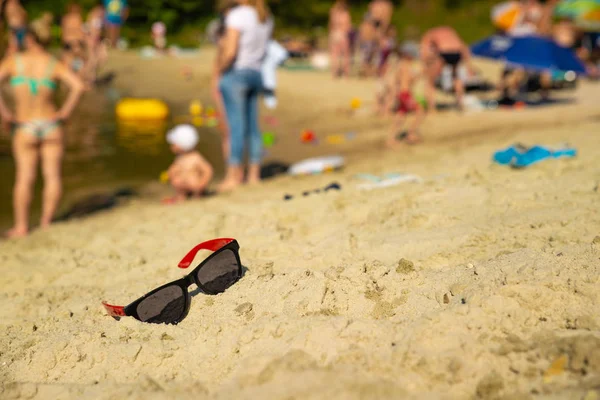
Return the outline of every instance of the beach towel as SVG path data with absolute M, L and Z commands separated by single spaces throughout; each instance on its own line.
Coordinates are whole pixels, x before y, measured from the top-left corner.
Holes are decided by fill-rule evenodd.
M 368 174 L 360 174 L 356 176 L 359 179 L 364 180 L 370 182 L 368 183 L 361 184 L 357 187 L 362 190 L 371 190 L 387 188 L 399 185 L 405 183 L 422 183 L 423 179 L 416 175 L 396 173 L 387 174 L 382 177 L 377 176 Z
M 567 147 L 554 150 L 547 147 L 539 146 L 528 147 L 518 144 L 497 152 L 492 156 L 495 162 L 502 165 L 509 165 L 514 168 L 524 168 L 548 159 L 567 158 L 574 158 L 577 154 L 577 150 L 573 148 L 567 148 Z
M 339 156 L 326 156 L 324 157 L 320 157 L 308 159 L 295 164 L 291 166 L 288 172 L 291 175 L 295 176 L 310 175 L 314 175 L 338 170 L 344 167 L 345 161 L 343 157 Z

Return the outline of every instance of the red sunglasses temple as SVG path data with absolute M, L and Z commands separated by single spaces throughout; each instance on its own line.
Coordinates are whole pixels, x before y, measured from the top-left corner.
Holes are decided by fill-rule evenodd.
M 111 305 L 106 302 L 101 303 L 107 311 L 110 316 L 115 317 L 124 317 L 126 316 L 125 311 L 123 306 L 119 306 Z
M 216 239 L 201 243 L 188 252 L 188 254 L 182 259 L 178 265 L 179 268 L 184 269 L 188 268 L 192 264 L 194 259 L 199 251 L 204 250 L 209 250 L 214 252 L 235 241 L 235 239 L 227 238 L 222 238 L 220 239 Z

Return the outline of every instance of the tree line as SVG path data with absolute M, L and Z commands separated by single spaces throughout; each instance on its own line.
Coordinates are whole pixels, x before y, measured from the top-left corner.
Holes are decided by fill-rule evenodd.
M 484 31 L 489 24 L 489 11 L 491 5 L 500 0 L 394 0 L 397 10 L 393 21 L 400 29 L 401 35 L 403 27 L 411 26 L 418 31 L 422 31 L 432 26 L 446 23 L 455 26 L 459 31 L 463 31 L 467 37 L 474 36 L 476 32 Z M 163 21 L 167 26 L 170 33 L 174 34 L 192 27 L 200 29 L 216 16 L 216 7 L 219 0 L 127 0 L 130 7 L 130 18 L 128 22 L 128 32 L 147 29 L 154 21 Z M 329 9 L 334 0 L 267 0 L 276 19 L 278 30 L 295 32 L 308 32 L 327 25 Z M 58 19 L 72 0 L 21 0 L 33 19 L 44 11 L 51 11 Z M 366 10 L 369 0 L 349 0 L 354 21 L 358 23 Z M 96 0 L 76 0 L 87 10 L 102 1 Z

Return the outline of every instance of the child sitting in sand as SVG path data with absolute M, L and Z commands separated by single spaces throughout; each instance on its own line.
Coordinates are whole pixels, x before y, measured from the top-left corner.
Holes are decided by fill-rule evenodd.
M 196 149 L 199 139 L 198 133 L 194 127 L 190 125 L 178 125 L 167 133 L 167 142 L 171 145 L 171 149 L 176 156 L 175 160 L 168 170 L 168 175 L 170 183 L 177 193 L 176 197 L 168 201 L 170 202 L 177 202 L 185 200 L 190 196 L 200 197 L 205 191 L 213 176 L 213 168 Z
M 412 64 L 414 60 L 418 57 L 418 48 L 410 44 L 404 44 L 398 51 L 399 59 L 396 65 L 393 77 L 393 87 L 388 97 L 384 107 L 388 110 L 393 107 L 396 113 L 396 119 L 391 133 L 386 144 L 390 147 L 395 147 L 401 143 L 412 144 L 418 144 L 421 140 L 419 130 L 424 118 L 424 109 L 414 97 L 413 90 L 414 86 L 420 77 L 413 69 Z M 407 132 L 400 132 L 404 125 L 407 113 L 415 113 L 414 121 Z

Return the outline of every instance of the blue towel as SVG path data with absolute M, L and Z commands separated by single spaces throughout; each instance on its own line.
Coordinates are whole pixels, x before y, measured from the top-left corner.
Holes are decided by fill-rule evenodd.
M 567 148 L 556 150 L 552 150 L 546 147 L 540 146 L 535 146 L 530 148 L 526 148 L 516 145 L 503 150 L 496 152 L 493 157 L 494 161 L 502 165 L 510 165 L 514 168 L 524 168 L 530 166 L 547 159 L 556 158 L 567 157 L 571 158 L 577 156 L 577 150 L 572 148 Z

